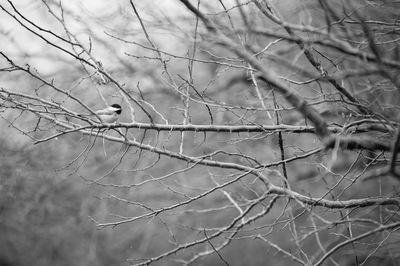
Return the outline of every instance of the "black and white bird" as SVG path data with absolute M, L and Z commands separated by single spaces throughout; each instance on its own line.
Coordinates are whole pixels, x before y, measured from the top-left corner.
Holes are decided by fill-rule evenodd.
M 99 110 L 94 113 L 101 119 L 101 122 L 106 123 L 113 123 L 117 121 L 120 116 L 120 115 L 122 112 L 122 107 L 118 104 L 112 104 L 112 105 L 104 109 Z

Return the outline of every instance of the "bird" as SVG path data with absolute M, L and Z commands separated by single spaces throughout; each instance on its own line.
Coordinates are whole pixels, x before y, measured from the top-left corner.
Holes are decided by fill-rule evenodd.
M 95 112 L 99 119 L 100 117 L 101 122 L 106 123 L 110 123 L 110 124 L 115 122 L 119 119 L 120 115 L 122 112 L 122 107 L 118 104 L 113 104 L 108 107 L 107 108 L 96 111 Z M 83 115 L 79 115 L 79 116 L 83 116 Z M 89 116 L 87 115 L 85 115 L 85 116 Z

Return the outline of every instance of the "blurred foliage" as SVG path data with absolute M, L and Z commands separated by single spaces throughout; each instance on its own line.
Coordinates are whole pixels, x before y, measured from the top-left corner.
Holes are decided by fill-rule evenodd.
M 2 166 L 0 170 L 0 229 L 0 256 L 4 265 L 116 265 L 118 261 L 110 247 L 105 247 L 103 243 L 111 240 L 106 232 L 96 231 L 88 217 L 101 211 L 99 202 L 94 198 L 92 189 L 86 186 L 75 177 L 68 175 L 62 175 L 56 170 L 65 155 L 58 151 L 56 145 L 47 144 L 34 147 L 27 145 L 17 150 L 13 150 L 3 138 L 1 145 L 1 158 Z M 58 143 L 58 145 L 69 145 L 66 143 Z

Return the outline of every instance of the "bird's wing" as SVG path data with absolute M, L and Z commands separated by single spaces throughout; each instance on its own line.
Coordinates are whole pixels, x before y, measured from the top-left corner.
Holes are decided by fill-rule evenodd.
M 114 111 L 114 108 L 109 108 L 111 107 L 104 109 L 96 111 L 95 113 L 98 115 L 112 115 Z

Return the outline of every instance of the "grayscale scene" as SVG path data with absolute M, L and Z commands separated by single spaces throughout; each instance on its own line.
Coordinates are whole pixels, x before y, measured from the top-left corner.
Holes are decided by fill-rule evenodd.
M 366 0 L 113 0 L 0 0 L 0 266 L 120 266 L 141 265 L 292 266 L 351 266 L 400 265 L 400 1 Z

